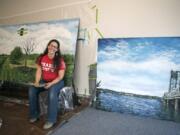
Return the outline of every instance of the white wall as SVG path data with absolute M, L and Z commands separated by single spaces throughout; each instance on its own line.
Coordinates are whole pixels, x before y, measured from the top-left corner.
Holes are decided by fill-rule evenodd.
M 104 33 L 105 37 L 144 37 L 165 36 L 180 36 L 180 2 L 179 0 L 113 0 L 109 1 L 98 0 L 97 4 L 99 8 L 100 12 L 99 26 L 102 32 Z
M 79 17 L 81 21 L 80 24 L 82 28 L 87 28 L 90 35 L 90 38 L 88 44 L 84 44 L 80 41 L 77 47 L 76 63 L 75 76 L 75 83 L 78 90 L 78 94 L 83 95 L 89 95 L 88 91 L 88 73 L 89 69 L 88 65 L 96 62 L 97 38 L 100 37 L 94 28 L 98 28 L 104 37 L 157 37 L 176 36 L 180 36 L 180 0 L 93 0 L 89 2 L 91 0 L 50 0 L 52 1 L 44 0 L 4 0 L 0 0 L 0 24 L 18 24 L 35 22 L 61 19 L 66 18 L 70 18 Z M 96 23 L 96 10 L 99 10 L 98 19 L 98 23 Z M 97 6 L 93 9 L 91 8 L 95 5 Z

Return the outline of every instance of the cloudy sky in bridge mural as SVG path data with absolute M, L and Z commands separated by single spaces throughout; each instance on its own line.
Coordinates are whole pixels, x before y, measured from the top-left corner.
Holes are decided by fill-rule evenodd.
M 100 39 L 98 42 L 98 65 L 97 72 L 98 76 L 97 80 L 101 81 L 100 88 L 111 89 L 109 90 L 119 91 L 138 94 L 142 95 L 161 96 L 166 92 L 167 92 L 169 87 L 170 73 L 171 70 L 180 70 L 180 37 L 156 37 L 154 38 L 128 38 Z

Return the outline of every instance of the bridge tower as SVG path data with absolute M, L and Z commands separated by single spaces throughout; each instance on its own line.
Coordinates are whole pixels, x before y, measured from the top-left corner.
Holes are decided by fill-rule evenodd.
M 170 80 L 169 87 L 169 92 L 178 91 L 180 91 L 180 71 L 175 71 L 171 70 Z

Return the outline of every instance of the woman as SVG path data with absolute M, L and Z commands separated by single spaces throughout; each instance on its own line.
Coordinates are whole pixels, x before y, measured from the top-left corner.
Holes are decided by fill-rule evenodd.
M 52 39 L 48 44 L 46 49 L 45 49 L 44 53 L 39 56 L 36 62 L 37 66 L 36 72 L 34 85 L 29 89 L 29 93 L 30 113 L 30 123 L 35 123 L 38 119 L 40 114 L 39 109 L 38 96 L 40 92 L 47 90 L 48 92 L 48 108 L 47 113 L 48 111 L 47 117 L 47 121 L 42 128 L 47 129 L 51 128 L 55 123 L 56 123 L 58 110 L 58 95 L 60 90 L 64 85 L 63 79 L 65 72 L 66 67 L 63 59 L 61 56 L 60 48 L 60 44 L 56 39 Z

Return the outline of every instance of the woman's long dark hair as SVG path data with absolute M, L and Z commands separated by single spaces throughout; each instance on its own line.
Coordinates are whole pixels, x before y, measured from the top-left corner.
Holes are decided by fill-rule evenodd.
M 61 65 L 60 60 L 62 56 L 61 57 L 60 45 L 59 41 L 55 39 L 53 39 L 49 41 L 46 48 L 43 53 L 39 56 L 36 62 L 37 64 L 38 61 L 41 62 L 41 58 L 46 55 L 48 54 L 48 47 L 52 42 L 56 42 L 58 46 L 57 51 L 55 53 L 55 57 L 53 59 L 53 65 L 56 70 L 60 65 L 60 63 Z

